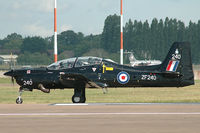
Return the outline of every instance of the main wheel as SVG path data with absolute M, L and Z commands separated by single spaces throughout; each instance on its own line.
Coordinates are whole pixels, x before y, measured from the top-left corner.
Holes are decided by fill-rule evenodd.
M 77 82 L 75 87 L 74 90 L 74 95 L 72 97 L 72 102 L 75 103 L 85 103 L 86 102 L 85 89 L 85 83 L 83 82 Z
M 21 98 L 17 98 L 16 101 L 17 104 L 22 104 L 23 103 L 23 99 Z
M 85 97 L 77 96 L 73 95 L 72 100 L 73 103 L 85 103 L 86 99 Z
M 81 98 L 82 97 L 78 96 L 73 95 L 72 100 L 73 103 L 81 103 Z

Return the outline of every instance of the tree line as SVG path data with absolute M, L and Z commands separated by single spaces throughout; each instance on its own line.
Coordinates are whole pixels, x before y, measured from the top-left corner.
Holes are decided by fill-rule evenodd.
M 192 59 L 194 64 L 200 64 L 200 24 L 200 20 L 196 23 L 190 21 L 187 27 L 182 21 L 175 19 L 171 19 L 167 18 L 158 20 L 159 19 L 154 18 L 150 24 L 147 20 L 145 22 L 134 20 L 133 22 L 131 19 L 127 22 L 123 28 L 124 32 L 124 50 L 126 50 L 134 53 L 135 57 L 138 59 L 152 59 L 163 60 L 167 53 L 173 42 L 178 41 L 186 41 L 191 43 L 192 51 Z M 65 31 L 58 34 L 58 51 L 59 53 L 58 58 L 59 60 L 72 57 L 83 56 L 96 56 L 106 58 L 110 58 L 118 62 L 119 62 L 120 36 L 120 17 L 115 14 L 109 16 L 105 19 L 103 31 L 101 34 L 95 35 L 91 34 L 89 35 L 85 35 L 80 32 L 77 33 L 71 30 Z M 15 33 L 12 33 L 0 41 L 0 54 L 10 54 L 10 53 L 18 55 L 18 64 L 25 65 L 32 65 L 39 64 L 46 65 L 53 62 L 53 47 L 54 37 L 52 36 L 44 38 L 37 36 L 33 36 L 23 37 L 19 34 Z M 126 56 L 125 57 L 125 63 L 128 63 Z

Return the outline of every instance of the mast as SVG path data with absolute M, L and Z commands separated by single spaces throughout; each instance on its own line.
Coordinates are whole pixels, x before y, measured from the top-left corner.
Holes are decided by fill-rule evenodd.
M 57 62 L 57 0 L 55 0 L 54 14 L 54 62 Z
M 120 40 L 120 64 L 123 65 L 123 0 L 121 0 L 120 4 L 121 2 L 120 7 L 121 7 L 120 14 L 120 33 L 121 31 Z

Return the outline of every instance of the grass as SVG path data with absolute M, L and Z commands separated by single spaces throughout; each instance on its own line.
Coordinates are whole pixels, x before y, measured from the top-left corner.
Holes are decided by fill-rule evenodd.
M 1 84 L 10 83 L 11 83 L 11 78 L 0 78 L 0 87 L 1 85 Z
M 192 86 L 185 87 L 179 88 L 172 88 L 168 87 L 160 88 L 151 88 L 153 87 L 145 88 L 108 88 L 108 93 L 103 95 L 103 91 L 100 89 L 87 89 L 86 92 L 87 102 L 90 103 L 101 103 L 105 102 L 107 103 L 111 102 L 120 103 L 133 103 L 131 102 L 140 103 L 169 103 L 167 102 L 178 103 L 182 102 L 191 103 L 195 103 L 200 102 L 200 81 L 196 81 L 196 84 Z M 54 103 L 71 103 L 71 98 L 73 94 L 73 89 L 66 89 L 64 90 L 51 90 L 51 94 L 45 94 L 38 90 L 34 90 L 33 92 L 24 92 L 22 96 L 24 101 L 24 104 L 29 104 L 34 103 L 32 104 L 43 103 L 47 104 Z M 15 84 L 14 87 L 11 83 L 10 79 L 6 78 L 0 78 L 0 103 L 3 104 L 15 104 L 15 101 L 18 95 L 18 89 L 19 87 Z

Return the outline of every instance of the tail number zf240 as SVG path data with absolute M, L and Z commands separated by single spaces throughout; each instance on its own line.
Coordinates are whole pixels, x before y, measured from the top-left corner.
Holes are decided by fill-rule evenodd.
M 141 80 L 157 80 L 157 79 L 156 75 L 142 75 Z

